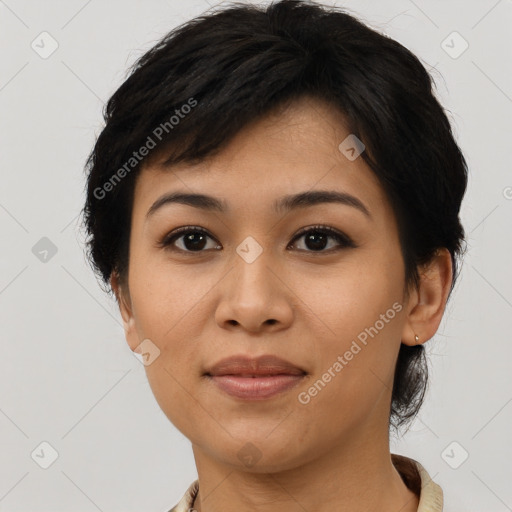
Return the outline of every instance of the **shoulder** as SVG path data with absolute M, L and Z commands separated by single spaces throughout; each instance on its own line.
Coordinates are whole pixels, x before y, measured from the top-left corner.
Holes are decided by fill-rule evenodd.
M 434 482 L 424 467 L 418 462 L 413 459 L 403 456 L 395 454 L 391 454 L 393 464 L 402 477 L 406 486 L 419 496 L 419 501 L 418 512 L 443 512 L 443 490 L 438 484 Z
M 179 502 L 172 508 L 167 512 L 189 512 L 189 509 L 191 509 L 195 498 L 197 494 L 199 482 L 196 480 L 192 482 Z

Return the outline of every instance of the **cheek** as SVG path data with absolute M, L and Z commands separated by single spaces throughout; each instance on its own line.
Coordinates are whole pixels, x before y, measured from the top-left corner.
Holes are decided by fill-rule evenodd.
M 174 426 L 193 442 L 199 441 L 205 423 L 197 420 L 202 418 L 207 421 L 204 415 L 204 409 L 199 406 L 201 400 L 194 391 L 195 383 L 184 373 L 178 373 L 170 362 L 162 359 L 158 365 L 156 361 L 146 368 L 146 375 L 156 401 L 165 415 Z
M 306 279 L 302 281 L 299 294 L 311 311 L 316 314 L 310 318 L 315 322 L 311 338 L 312 350 L 319 355 L 315 365 L 316 373 L 304 395 L 304 401 L 308 401 L 311 410 L 318 408 L 318 415 L 323 409 L 335 412 L 328 414 L 335 421 L 342 421 L 347 410 L 364 412 L 370 408 L 383 393 L 392 388 L 394 367 L 399 348 L 403 319 L 402 313 L 403 309 L 402 298 L 403 278 L 401 265 L 391 265 L 390 260 L 376 253 L 359 258 L 358 264 L 332 275 L 328 284 Z M 318 328 L 318 337 L 313 336 Z
M 215 285 L 218 278 L 210 272 L 203 271 L 199 277 L 197 271 L 192 267 L 172 265 L 162 257 L 154 258 L 145 257 L 143 253 L 138 257 L 133 256 L 133 264 L 131 268 L 130 289 L 134 307 L 134 311 L 141 334 L 155 341 L 158 345 L 167 346 L 170 339 L 174 342 L 177 338 L 183 342 L 195 335 L 194 328 L 199 326 L 197 321 L 201 307 L 208 293 Z M 186 331 L 184 336 L 181 330 Z
M 210 283 L 208 278 L 191 280 L 178 272 L 169 273 L 168 269 L 160 268 L 156 266 L 146 267 L 139 272 L 134 264 L 133 277 L 130 288 L 139 339 L 150 339 L 160 350 L 159 356 L 149 365 L 145 369 L 148 380 L 156 400 L 165 414 L 176 427 L 188 436 L 194 429 L 194 422 L 191 418 L 197 418 L 199 414 L 194 396 L 200 371 L 199 366 L 200 353 L 199 342 L 208 343 L 204 338 L 204 319 L 206 303 L 204 299 L 214 282 Z
M 298 401 L 295 417 L 298 428 L 297 436 L 302 438 L 305 446 L 311 446 L 328 451 L 334 440 L 350 438 L 350 433 L 360 428 L 371 415 L 387 419 L 395 365 L 400 343 L 400 315 L 391 306 L 382 310 L 388 321 L 383 327 L 373 319 L 369 321 L 358 319 L 340 317 L 338 323 L 339 337 L 322 340 L 321 358 L 315 372 L 301 391 Z
M 335 349 L 342 349 L 346 342 L 356 338 L 360 333 L 363 339 L 365 329 L 369 329 L 377 323 L 377 330 L 382 331 L 384 336 L 391 333 L 395 335 L 401 330 L 395 317 L 403 307 L 401 303 L 404 279 L 400 253 L 392 246 L 388 252 L 376 249 L 354 252 L 354 257 L 348 258 L 328 271 L 314 273 L 302 272 L 300 276 L 289 274 L 284 277 L 293 283 L 293 289 L 303 305 L 298 305 L 302 312 L 296 317 L 301 321 L 306 320 L 311 328 L 318 328 L 318 338 L 324 346 L 326 341 Z

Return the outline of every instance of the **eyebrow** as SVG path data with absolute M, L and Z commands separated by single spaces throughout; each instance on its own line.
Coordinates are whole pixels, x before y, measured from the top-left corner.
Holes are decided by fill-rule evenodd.
M 370 218 L 372 217 L 367 207 L 356 197 L 348 193 L 329 190 L 316 190 L 298 193 L 293 195 L 285 196 L 277 200 L 272 204 L 272 208 L 275 213 L 285 212 L 300 208 L 310 207 L 316 205 L 328 203 L 336 203 L 356 208 Z M 195 193 L 174 192 L 163 195 L 154 202 L 146 214 L 146 220 L 154 214 L 159 209 L 165 205 L 172 204 L 181 204 L 190 206 L 207 211 L 216 211 L 224 213 L 230 210 L 226 202 L 215 197 L 203 194 Z

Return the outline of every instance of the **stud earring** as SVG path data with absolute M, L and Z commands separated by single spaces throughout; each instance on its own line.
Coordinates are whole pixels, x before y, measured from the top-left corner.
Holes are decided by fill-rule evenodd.
M 415 335 L 415 341 L 418 342 L 419 340 L 419 336 L 417 335 Z

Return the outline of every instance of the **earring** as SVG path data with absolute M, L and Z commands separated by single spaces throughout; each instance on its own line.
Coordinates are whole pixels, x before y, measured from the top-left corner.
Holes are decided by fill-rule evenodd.
M 417 335 L 415 335 L 415 341 L 418 342 L 419 340 L 419 336 Z

